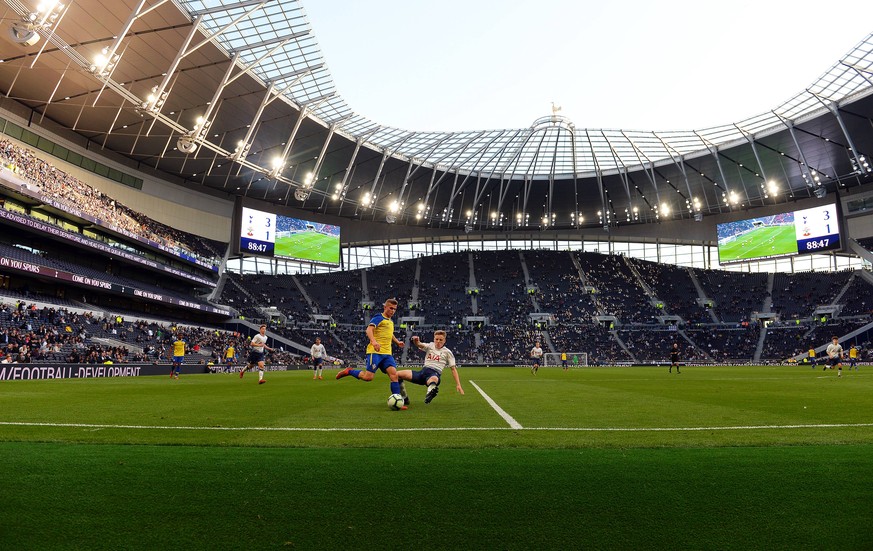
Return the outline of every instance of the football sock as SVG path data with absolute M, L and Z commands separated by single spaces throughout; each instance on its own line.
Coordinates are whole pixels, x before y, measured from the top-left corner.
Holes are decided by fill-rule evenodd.
M 264 375 L 264 371 L 262 370 L 258 370 L 259 380 L 263 379 Z
M 436 386 L 435 384 L 429 384 L 427 388 L 428 388 L 428 392 L 432 391 Z
M 392 382 L 390 383 L 391 393 L 394 394 L 401 394 L 401 387 L 400 382 Z
M 361 370 L 357 369 L 353 369 L 348 371 L 349 375 L 355 378 L 359 378 L 359 374 L 361 373 Z

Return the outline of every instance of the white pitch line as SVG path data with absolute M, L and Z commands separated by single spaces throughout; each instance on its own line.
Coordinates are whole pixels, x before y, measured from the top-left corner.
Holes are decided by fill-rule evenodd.
M 523 427 L 482 390 L 474 381 L 470 380 L 470 384 L 474 387 L 499 415 L 509 424 L 512 429 L 523 429 Z
M 708 431 L 767 430 L 838 428 L 860 428 L 873 427 L 873 423 L 823 424 L 764 425 L 693 427 L 523 427 L 519 425 L 506 427 L 402 427 L 394 428 L 374 427 L 370 428 L 279 427 L 246 427 L 168 426 L 72 423 L 18 422 L 0 422 L 0 426 L 113 429 L 217 431 L 304 432 L 443 432 L 519 430 L 530 431 L 583 432 L 685 432 Z

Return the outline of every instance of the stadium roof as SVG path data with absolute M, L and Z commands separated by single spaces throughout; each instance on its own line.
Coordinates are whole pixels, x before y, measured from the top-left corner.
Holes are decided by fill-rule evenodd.
M 191 186 L 209 188 L 332 215 L 436 227 L 513 229 L 635 223 L 724 212 L 809 197 L 820 187 L 831 190 L 869 184 L 868 160 L 873 147 L 873 35 L 868 36 L 806 89 L 774 109 L 736 122 L 702 130 L 663 132 L 579 128 L 555 112 L 524 128 L 455 132 L 418 132 L 383 126 L 352 110 L 335 86 L 298 0 L 77 1 L 40 12 L 32 1 L 6 0 L 5 20 L 14 22 L 7 40 L 0 42 L 0 85 L 4 94 L 31 109 L 37 125 L 47 118 L 82 135 L 90 144 L 122 154 L 143 169 L 151 169 Z

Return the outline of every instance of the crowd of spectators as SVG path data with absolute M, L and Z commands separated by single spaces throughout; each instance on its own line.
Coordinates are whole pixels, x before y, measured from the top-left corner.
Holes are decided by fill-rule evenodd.
M 664 312 L 671 315 L 678 315 L 687 323 L 698 323 L 711 321 L 708 314 L 697 302 L 698 294 L 687 268 L 666 264 L 661 264 L 638 259 L 628 258 L 628 262 L 633 263 L 638 272 L 650 287 L 658 299 L 664 303 Z
M 579 260 L 589 283 L 602 286 L 605 292 L 593 295 L 585 291 L 585 283 L 568 252 L 545 251 L 490 251 L 453 253 L 411 260 L 367 271 L 366 277 L 372 297 L 376 287 L 409 292 L 388 293 L 401 295 L 395 329 L 401 339 L 407 330 L 399 322 L 406 316 L 420 314 L 425 319 L 423 330 L 450 329 L 459 342 L 452 349 L 464 355 L 465 361 L 506 362 L 525 358 L 533 342 L 530 336 L 545 330 L 551 336 L 552 348 L 542 345 L 549 351 L 559 351 L 563 348 L 589 352 L 589 361 L 605 363 L 627 361 L 631 359 L 607 327 L 593 322 L 597 299 L 606 314 L 624 313 L 633 309 L 644 309 L 647 314 L 625 318 L 646 320 L 646 324 L 628 323 L 619 317 L 620 339 L 639 361 L 662 361 L 669 345 L 680 338 L 670 326 L 652 327 L 654 315 L 678 312 L 691 328 L 687 334 L 697 346 L 678 340 L 686 361 L 750 361 L 754 356 L 761 331 L 758 324 L 749 320 L 751 313 L 759 310 L 766 295 L 767 275 L 697 270 L 708 297 L 716 301 L 718 311 L 731 322 L 711 327 L 705 310 L 696 304 L 697 293 L 687 269 L 585 252 Z M 331 314 L 338 323 L 332 330 L 350 344 L 341 351 L 354 361 L 362 356 L 362 327 L 372 312 L 359 313 L 362 275 L 359 271 L 297 276 L 321 313 Z M 491 326 L 467 327 L 462 318 L 472 313 L 470 296 L 466 292 L 471 256 L 478 283 L 478 314 L 489 318 Z M 775 325 L 765 341 L 764 358 L 788 356 L 795 348 L 788 336 L 798 331 L 779 332 Z M 662 312 L 653 307 L 635 275 L 625 263 L 630 261 L 666 306 Z M 536 302 L 540 313 L 553 313 L 556 323 L 537 327 L 530 318 Z M 409 310 L 405 301 L 418 288 L 418 309 Z M 525 285 L 522 258 L 528 269 L 533 296 Z M 840 281 L 820 288 L 841 289 L 846 276 L 839 274 Z M 856 295 L 864 293 L 860 278 Z M 480 346 L 475 346 L 477 332 L 480 337 Z M 298 329 L 313 330 L 304 323 Z M 439 297 L 437 302 L 425 297 Z
M 534 250 L 523 252 L 532 283 L 538 288 L 535 296 L 541 312 L 552 314 L 558 323 L 576 323 L 593 321 L 597 311 L 591 294 L 585 291 L 584 284 L 569 252 L 556 253 L 552 251 Z
M 319 314 L 331 316 L 337 324 L 361 324 L 365 321 L 363 317 L 362 303 L 363 299 L 361 270 L 352 270 L 339 272 L 296 276 L 317 309 Z
M 745 362 L 750 362 L 754 357 L 760 335 L 760 329 L 758 323 L 750 323 L 746 325 L 739 325 L 735 327 L 717 327 L 693 328 L 686 331 L 689 338 L 708 354 L 713 361 L 720 362 L 738 361 Z
M 533 309 L 526 287 L 519 251 L 503 250 L 501 251 L 478 251 L 472 253 L 476 283 L 480 291 L 477 297 L 480 315 L 489 316 L 490 323 L 504 326 L 518 325 L 523 326 L 529 322 L 529 314 Z
M 767 274 L 694 269 L 697 278 L 707 297 L 714 301 L 714 309 L 716 314 L 722 322 L 736 322 L 749 321 L 753 313 L 761 311 L 766 297 L 767 285 Z
M 685 361 L 749 361 L 754 357 L 761 332 L 757 322 L 745 319 L 760 307 L 766 294 L 766 275 L 698 270 L 701 284 L 721 315 L 738 319 L 713 327 L 692 317 L 698 309 L 695 289 L 686 269 L 591 253 L 580 253 L 577 269 L 572 253 L 551 251 L 487 251 L 455 253 L 417 259 L 362 271 L 290 276 L 229 274 L 220 300 L 237 308 L 253 321 L 264 316 L 264 307 L 275 306 L 287 321 L 270 325 L 270 331 L 307 348 L 318 335 L 331 355 L 348 362 L 361 362 L 365 344 L 363 329 L 370 316 L 381 310 L 382 299 L 395 296 L 400 302 L 395 328 L 401 340 L 414 333 L 429 339 L 434 328 L 449 329 L 451 346 L 459 362 L 526 363 L 533 343 L 540 339 L 546 352 L 588 352 L 590 364 L 631 361 L 628 351 L 639 361 L 663 361 L 672 342 L 679 342 Z M 132 322 L 72 312 L 64 308 L 30 309 L 6 303 L 0 311 L 3 355 L 6 361 L 165 362 L 172 339 L 183 333 L 193 354 L 188 362 L 221 362 L 221 351 L 232 341 L 244 348 L 246 340 L 225 331 L 142 321 Z M 869 283 L 857 276 L 845 293 L 843 313 L 859 318 L 830 320 L 825 326 L 811 321 L 775 323 L 767 330 L 762 357 L 768 360 L 784 359 L 803 351 L 810 343 L 822 344 L 833 334 L 842 335 L 870 320 L 865 303 Z M 833 299 L 849 281 L 850 273 L 776 276 L 773 295 L 776 302 L 796 301 L 809 305 Z M 655 310 L 628 261 L 666 305 L 664 313 L 680 312 L 688 323 L 687 335 L 700 349 L 684 341 L 671 326 L 654 326 Z M 478 314 L 488 318 L 491 324 L 468 326 L 462 318 L 473 313 L 468 292 L 471 257 L 478 286 Z M 618 316 L 617 333 L 593 320 L 598 302 L 605 313 Z M 536 324 L 529 314 L 553 313 L 555 323 Z M 404 326 L 403 318 L 420 313 L 425 324 Z M 369 295 L 376 304 L 374 311 L 361 309 L 362 298 Z M 408 349 L 403 355 L 410 364 L 420 360 L 416 350 Z M 287 362 L 300 362 L 301 352 L 289 349 Z M 330 320 L 313 320 L 314 313 L 331 315 Z M 583 285 L 592 284 L 599 292 L 587 293 Z M 112 339 L 112 345 L 99 343 L 96 338 Z M 530 277 L 529 288 L 524 279 L 525 266 Z
M 218 242 L 204 239 L 160 223 L 123 205 L 104 193 L 42 159 L 32 150 L 19 146 L 7 139 L 1 139 L 0 144 L 0 164 L 38 189 L 42 196 L 71 212 L 78 211 L 98 220 L 101 225 L 119 232 L 132 235 L 158 243 L 179 255 L 198 259 L 204 263 L 217 265 L 217 259 L 222 253 L 215 249 L 224 246 Z
M 473 315 L 471 298 L 466 291 L 470 284 L 469 252 L 420 257 L 420 272 L 418 297 L 419 313 L 430 324 L 453 327 L 462 322 L 463 317 Z
M 783 319 L 805 318 L 811 316 L 817 306 L 829 305 L 848 282 L 853 272 L 848 270 L 834 273 L 810 272 L 790 274 L 782 273 L 775 273 L 772 296 L 772 311 L 780 313 Z
M 840 312 L 840 316 L 870 316 L 873 312 L 873 295 L 870 284 L 863 277 L 859 276 L 852 280 L 839 302 L 844 306 Z
M 637 328 L 635 329 L 623 329 L 618 331 L 618 335 L 633 356 L 640 362 L 662 362 L 668 360 L 670 356 L 670 351 L 674 343 L 678 344 L 682 361 L 706 361 L 706 356 L 693 346 L 688 343 L 682 336 L 675 331 L 667 328 L 661 329 L 647 329 Z
M 546 350 L 543 336 L 541 331 L 529 326 L 514 325 L 510 326 L 498 325 L 484 326 L 480 334 L 480 345 L 477 352 L 485 362 L 498 363 L 523 364 L 530 363 L 529 353 L 537 341 L 541 342 L 544 350 Z
M 82 363 L 129 362 L 143 361 L 142 354 L 131 352 L 127 347 L 102 345 L 90 339 L 89 327 L 101 322 L 90 313 L 81 314 L 62 308 L 45 307 L 41 308 L 23 301 L 14 303 L 0 302 L 0 363 L 28 363 L 51 362 Z
M 648 323 L 657 322 L 657 316 L 664 314 L 652 305 L 649 297 L 639 283 L 635 275 L 627 265 L 624 257 L 615 255 L 604 255 L 584 251 L 577 256 L 588 281 L 596 288 L 595 301 L 599 303 L 604 313 L 616 316 L 623 324 L 636 323 Z

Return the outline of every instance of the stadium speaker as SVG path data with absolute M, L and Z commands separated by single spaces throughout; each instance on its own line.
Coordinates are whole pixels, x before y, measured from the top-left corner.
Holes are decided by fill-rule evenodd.
M 394 224 L 396 221 L 396 216 L 393 214 L 390 214 L 386 215 L 386 222 L 389 224 Z
M 297 189 L 294 194 L 295 199 L 299 201 L 304 201 L 308 198 L 309 194 L 309 193 L 302 189 Z
M 177 147 L 181 152 L 186 154 L 190 154 L 194 153 L 197 149 L 197 143 L 186 137 L 182 137 L 177 140 Z
M 702 222 L 703 218 L 703 214 L 700 212 L 698 212 L 694 214 L 694 220 L 697 222 Z
M 816 187 L 814 191 L 814 195 L 818 198 L 821 199 L 825 198 L 827 192 L 826 188 L 822 187 Z
M 23 46 L 28 47 L 32 46 L 38 43 L 40 39 L 40 35 L 34 30 L 24 23 L 13 23 L 9 30 L 9 34 L 12 41 Z
M 468 224 L 464 226 L 464 229 L 465 233 L 469 233 L 473 231 L 473 226 L 469 224 Z

